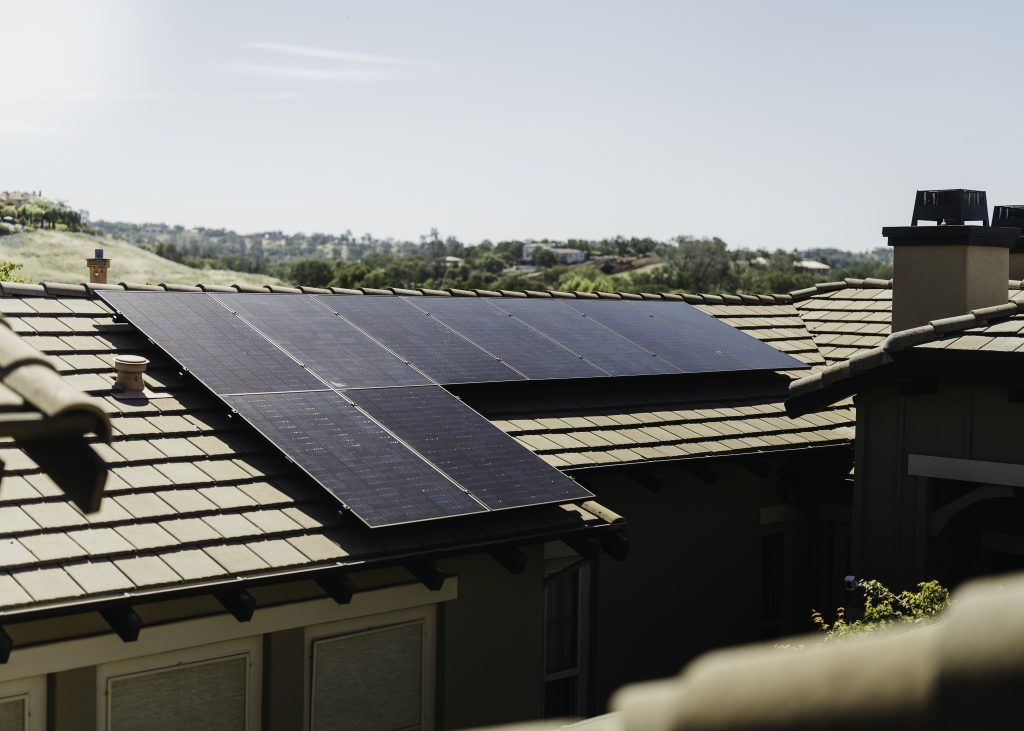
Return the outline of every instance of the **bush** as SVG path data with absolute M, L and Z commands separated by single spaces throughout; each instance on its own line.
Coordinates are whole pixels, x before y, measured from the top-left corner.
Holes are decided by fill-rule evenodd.
M 919 583 L 917 592 L 905 591 L 895 594 L 878 580 L 860 580 L 857 585 L 865 592 L 864 618 L 849 623 L 842 608 L 836 609 L 836 619 L 831 625 L 826 623 L 821 613 L 812 610 L 812 620 L 819 630 L 827 634 L 826 639 L 841 638 L 849 635 L 875 631 L 896 624 L 925 624 L 935 620 L 950 603 L 949 591 L 935 580 Z
M 0 261 L 0 281 L 16 283 L 23 283 L 29 281 L 23 277 L 19 273 L 23 266 L 22 264 L 8 261 Z

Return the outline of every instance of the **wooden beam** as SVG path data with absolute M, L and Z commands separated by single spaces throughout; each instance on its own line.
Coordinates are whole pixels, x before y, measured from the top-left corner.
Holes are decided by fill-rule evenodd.
M 242 588 L 234 589 L 229 588 L 215 592 L 214 596 L 222 605 L 238 622 L 249 622 L 252 618 L 256 605 L 256 600 L 249 592 Z
M 316 579 L 316 582 L 338 605 L 350 603 L 356 590 L 355 582 L 345 574 L 340 572 L 326 574 Z
M 599 541 L 600 548 L 612 558 L 616 561 L 621 561 L 625 560 L 628 554 L 630 546 L 629 541 L 622 532 L 605 532 L 601 534 Z
M 140 617 L 130 606 L 107 608 L 100 611 L 102 617 L 123 642 L 134 642 L 138 640 L 143 623 Z
M 528 558 L 526 554 L 515 546 L 500 546 L 489 551 L 489 555 L 504 568 L 511 573 L 516 575 L 522 574 L 528 563 Z
M 410 563 L 406 565 L 406 569 L 421 583 L 431 591 L 437 591 L 441 589 L 448 577 L 448 573 L 432 561 L 427 560 Z
M 6 664 L 8 661 L 13 648 L 13 641 L 9 634 L 0 626 L 0 664 Z
M 562 539 L 565 544 L 583 558 L 588 560 L 596 558 L 600 551 L 600 544 L 593 538 L 576 535 L 567 537 Z

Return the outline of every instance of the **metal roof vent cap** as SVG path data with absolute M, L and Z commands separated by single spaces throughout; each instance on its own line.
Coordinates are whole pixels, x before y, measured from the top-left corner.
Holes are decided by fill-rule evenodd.
M 145 357 L 134 355 L 117 355 L 114 359 L 114 366 L 117 376 L 112 390 L 116 393 L 125 396 L 144 396 L 145 388 L 143 376 L 150 361 Z

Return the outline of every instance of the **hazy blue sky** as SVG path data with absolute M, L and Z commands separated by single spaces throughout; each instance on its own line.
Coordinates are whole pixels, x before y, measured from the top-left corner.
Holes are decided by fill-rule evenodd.
M 263 230 L 353 232 L 414 239 L 432 227 L 470 242 L 485 238 L 719 235 L 734 246 L 867 248 L 881 244 L 881 226 L 908 223 L 916 188 L 973 187 L 988 190 L 990 203 L 1024 203 L 1021 138 L 1024 4 L 971 2 L 504 2 L 424 0 L 405 2 L 245 2 L 0 0 L 0 189 L 40 189 L 103 218 Z

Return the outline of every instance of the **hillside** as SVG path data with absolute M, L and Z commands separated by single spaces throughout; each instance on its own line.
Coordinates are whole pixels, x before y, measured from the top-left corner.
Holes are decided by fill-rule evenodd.
M 128 243 L 105 236 L 93 236 L 56 230 L 34 230 L 0 238 L 0 261 L 11 261 L 22 264 L 21 276 L 32 282 L 51 281 L 78 283 L 87 280 L 85 260 L 93 255 L 94 248 L 103 248 L 106 258 L 112 259 L 109 282 L 196 284 L 200 282 L 214 284 L 281 284 L 280 280 L 262 275 L 243 273 L 220 269 L 198 269 L 168 260 Z

